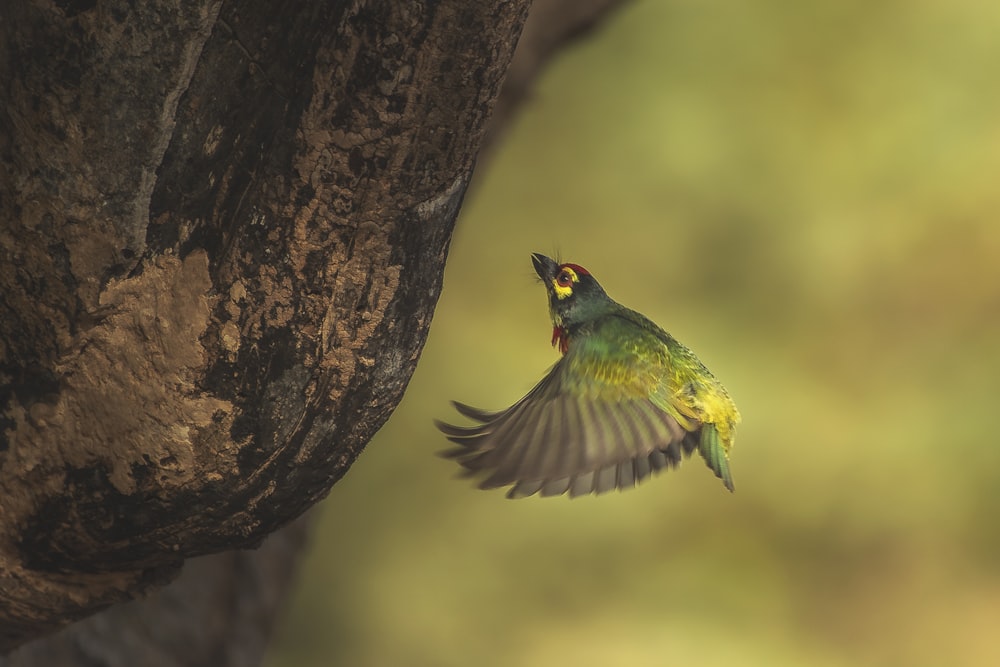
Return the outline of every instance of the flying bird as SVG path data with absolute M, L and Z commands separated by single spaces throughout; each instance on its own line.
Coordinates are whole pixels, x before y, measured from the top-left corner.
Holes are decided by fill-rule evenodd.
M 734 488 L 728 460 L 740 414 L 725 388 L 690 350 L 642 314 L 614 302 L 588 270 L 574 263 L 561 263 L 535 252 L 531 261 L 547 292 L 553 328 L 552 343 L 563 356 L 528 394 L 506 410 L 489 412 L 454 401 L 457 411 L 477 424 L 459 427 L 436 420 L 436 425 L 456 446 L 441 454 L 458 462 L 470 476 L 482 477 L 480 488 L 510 487 L 508 497 L 600 494 L 615 489 L 628 489 L 664 468 L 676 466 L 696 450 L 729 491 Z

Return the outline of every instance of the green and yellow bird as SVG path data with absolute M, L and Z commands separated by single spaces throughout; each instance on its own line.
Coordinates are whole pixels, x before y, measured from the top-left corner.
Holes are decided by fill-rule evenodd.
M 614 489 L 627 489 L 665 467 L 675 466 L 695 449 L 731 492 L 734 488 L 727 460 L 741 415 L 724 387 L 697 358 L 695 354 L 646 317 L 613 301 L 587 269 L 572 263 L 561 264 L 537 252 L 531 260 L 548 293 L 553 329 L 552 343 L 563 356 L 527 395 L 505 411 L 488 412 L 455 402 L 458 412 L 479 424 L 466 428 L 435 421 L 438 428 L 458 446 L 442 454 L 457 461 L 472 475 L 486 474 L 479 488 L 511 487 L 507 497 L 599 494 Z

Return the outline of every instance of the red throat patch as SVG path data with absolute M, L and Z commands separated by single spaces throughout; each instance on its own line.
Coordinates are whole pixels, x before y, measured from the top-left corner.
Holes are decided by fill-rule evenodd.
M 569 341 L 568 331 L 564 328 L 559 326 L 554 326 L 551 343 L 553 346 L 557 346 L 560 352 L 565 355 L 568 351 Z

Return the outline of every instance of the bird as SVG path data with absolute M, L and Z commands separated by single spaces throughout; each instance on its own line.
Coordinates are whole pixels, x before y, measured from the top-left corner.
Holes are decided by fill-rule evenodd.
M 728 392 L 692 351 L 645 316 L 614 301 L 589 271 L 575 263 L 560 263 L 538 252 L 531 255 L 534 270 L 546 288 L 553 329 L 551 342 L 562 356 L 524 397 L 505 410 L 491 412 L 453 401 L 456 411 L 476 424 L 462 427 L 435 420 L 435 425 L 455 446 L 440 454 L 457 462 L 469 477 L 481 477 L 480 489 L 508 487 L 507 498 L 597 494 L 629 488 L 697 451 L 729 492 L 734 490 L 728 457 L 741 416 Z

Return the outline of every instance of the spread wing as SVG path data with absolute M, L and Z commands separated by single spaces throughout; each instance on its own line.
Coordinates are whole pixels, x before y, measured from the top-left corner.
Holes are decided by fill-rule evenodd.
M 507 497 L 569 494 L 573 496 L 629 488 L 663 468 L 676 466 L 684 456 L 702 447 L 702 424 L 690 409 L 676 409 L 669 397 L 678 393 L 671 389 L 673 375 L 668 347 L 630 321 L 615 317 L 587 335 L 573 339 L 566 354 L 526 396 L 505 411 L 487 412 L 456 402 L 457 411 L 478 424 L 464 428 L 436 421 L 437 427 L 458 446 L 442 453 L 462 465 L 470 475 L 485 475 L 480 488 L 512 486 Z

